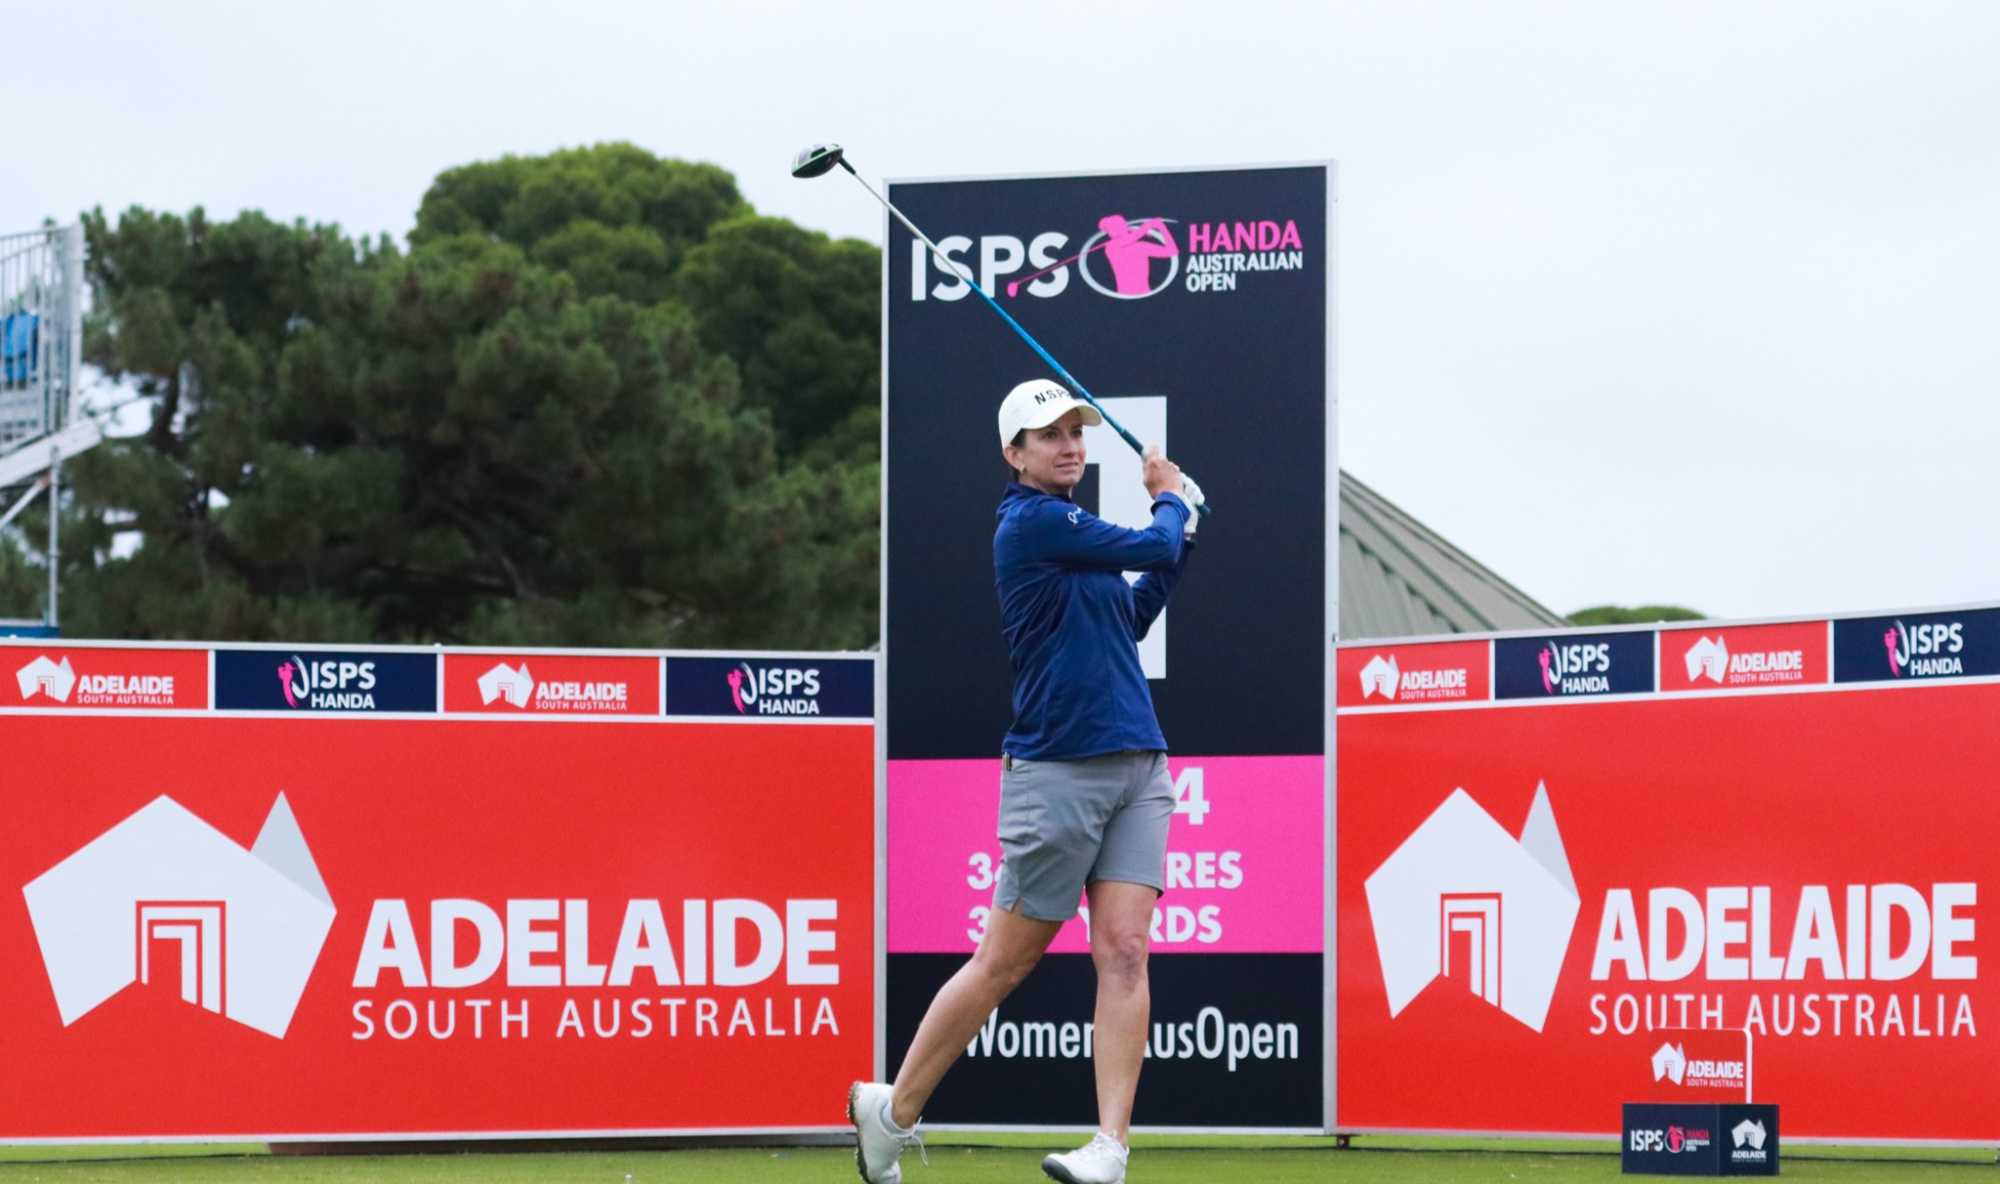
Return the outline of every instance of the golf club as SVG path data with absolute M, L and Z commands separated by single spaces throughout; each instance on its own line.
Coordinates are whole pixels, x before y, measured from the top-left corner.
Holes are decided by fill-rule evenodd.
M 846 171 L 907 229 L 928 247 L 933 257 L 950 273 L 960 278 L 1036 352 L 1074 392 L 1101 415 L 1106 425 L 1110 427 L 1137 453 L 1144 455 L 1144 445 L 1111 415 L 1093 395 L 1034 338 L 1028 331 L 976 282 L 967 269 L 951 260 L 924 232 L 862 177 L 845 158 L 843 148 L 837 143 L 807 145 L 795 155 L 791 168 L 793 177 L 803 179 L 818 177 L 830 171 L 837 165 Z M 1204 501 L 1195 508 L 1205 516 L 1212 508 Z
M 1108 237 L 1104 237 L 1096 244 L 1084 250 L 1016 280 L 1009 281 L 1006 287 L 1007 295 L 1011 298 L 1016 296 L 1020 287 L 1071 263 L 1075 262 L 1084 256 L 1108 246 L 1112 240 Z

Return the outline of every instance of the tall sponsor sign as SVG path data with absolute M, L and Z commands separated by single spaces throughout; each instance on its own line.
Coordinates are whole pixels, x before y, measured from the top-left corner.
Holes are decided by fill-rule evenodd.
M 1791 1137 L 1993 1141 L 2000 1129 L 1984 1099 L 2000 1091 L 2000 997 L 1986 931 L 1998 891 L 1989 840 L 2000 820 L 1989 772 L 2000 757 L 2000 681 L 1992 677 L 1992 609 L 1816 621 L 1494 638 L 1495 698 L 1485 702 L 1382 701 L 1343 709 L 1339 760 L 1337 1118 L 1340 1129 L 1601 1133 L 1615 1130 L 1619 1102 L 1738 1102 L 1753 1099 L 1782 1104 Z M 1657 646 L 1659 687 L 1620 681 L 1633 665 L 1648 673 Z M 1343 669 L 1376 656 L 1360 644 L 1342 649 Z M 1524 1069 L 1561 1089 L 1520 1089 Z M 1728 1156 L 1740 1149 L 1711 1129 L 1704 1137 Z M 1910 1088 L 1922 1081 L 1953 1081 L 1949 1092 Z M 1600 677 L 1572 694 L 1561 684 Z
M 297 713 L 21 707 L 0 711 L 0 744 L 32 778 L 36 808 L 18 812 L 0 863 L 14 905 L 0 909 L 0 947 L 14 971 L 0 985 L 0 1046 L 22 1071 L 0 1075 L 0 1139 L 303 1138 L 837 1130 L 846 1083 L 871 1073 L 876 1044 L 875 740 L 870 721 L 671 721 L 658 714 L 660 656 L 443 653 L 443 670 L 473 688 L 496 665 L 533 675 L 525 705 L 499 695 L 474 713 L 376 717 L 363 708 L 302 707 Z M 407 651 L 299 651 L 300 663 L 377 663 L 377 689 L 393 686 Z M 73 671 L 126 669 L 124 650 L 71 651 Z M 18 665 L 46 652 L 6 645 L 0 653 Z M 565 705 L 536 708 L 546 682 Z M 600 705 L 622 698 L 637 720 Z M 260 664 L 292 658 L 259 649 Z
M 1331 721 L 1327 640 L 1334 624 L 1333 168 L 1310 166 L 892 184 L 889 195 L 964 271 L 957 275 L 893 222 L 884 263 L 886 433 L 888 437 L 884 534 L 889 996 L 886 1069 L 893 1074 L 933 993 L 976 947 L 990 909 L 1000 854 L 995 829 L 1002 738 L 1010 725 L 1009 666 L 993 585 L 992 536 L 1006 473 L 994 424 L 1002 395 L 1048 368 L 971 291 L 979 284 L 1143 440 L 1157 442 L 1201 480 L 1215 506 L 1170 605 L 1138 647 L 1170 753 L 1178 803 L 1153 930 L 1153 1024 L 1135 1121 L 1144 1126 L 1323 1127 L 1326 808 Z M 1028 984 L 1002 1005 L 930 1104 L 931 1123 L 1073 1125 L 1093 1122 L 1087 1032 L 1094 1006 L 1086 918 L 1080 910 Z M 1078 507 L 1123 526 L 1151 520 L 1138 457 L 1107 428 L 1090 428 Z

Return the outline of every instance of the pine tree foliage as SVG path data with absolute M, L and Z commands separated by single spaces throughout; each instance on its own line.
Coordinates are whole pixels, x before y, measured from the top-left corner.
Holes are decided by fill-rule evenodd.
M 408 246 L 351 239 L 336 226 L 277 222 L 251 211 L 226 222 L 141 209 L 85 215 L 93 309 L 86 331 L 86 358 L 146 397 L 153 416 L 144 434 L 108 442 L 65 467 L 62 624 L 68 636 L 535 645 L 863 647 L 876 636 L 879 326 L 877 249 L 755 215 L 725 171 L 613 144 L 466 165 L 441 174 L 423 198 Z M 38 506 L 0 546 L 0 606 L 34 595 L 46 519 Z

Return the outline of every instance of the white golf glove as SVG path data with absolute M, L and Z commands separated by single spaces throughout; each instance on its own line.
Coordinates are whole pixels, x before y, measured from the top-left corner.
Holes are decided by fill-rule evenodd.
M 1194 479 L 1183 474 L 1183 499 L 1191 508 L 1184 530 L 1184 536 L 1190 537 L 1195 534 L 1201 517 L 1200 508 L 1205 502 L 1205 497 L 1199 485 Z

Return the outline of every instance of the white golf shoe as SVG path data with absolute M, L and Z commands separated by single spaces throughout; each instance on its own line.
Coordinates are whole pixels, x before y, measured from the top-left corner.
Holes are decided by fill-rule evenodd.
M 1041 1165 L 1048 1176 L 1065 1184 L 1123 1184 L 1129 1152 L 1126 1146 L 1100 1131 L 1084 1147 L 1072 1152 L 1047 1156 Z
M 900 1157 L 906 1148 L 914 1144 L 922 1151 L 921 1139 L 914 1129 L 900 1130 L 894 1126 L 889 1110 L 894 1087 L 881 1083 L 867 1083 L 856 1081 L 850 1088 L 848 1099 L 848 1115 L 855 1127 L 857 1140 L 856 1165 L 862 1180 L 869 1184 L 901 1184 Z

